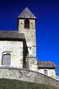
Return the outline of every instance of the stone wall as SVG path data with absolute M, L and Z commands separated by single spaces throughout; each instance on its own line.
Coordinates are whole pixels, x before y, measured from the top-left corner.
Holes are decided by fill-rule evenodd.
M 19 23 L 18 28 L 19 33 L 24 33 L 27 45 L 29 49 L 28 48 L 29 53 L 29 57 L 30 56 L 36 57 L 36 33 L 35 20 L 33 19 L 29 19 L 30 23 L 30 28 L 28 29 L 24 28 L 24 19 L 19 19 Z
M 9 52 L 11 56 L 11 62 L 10 66 L 12 67 L 21 68 L 23 67 L 23 42 L 21 41 L 0 41 L 0 66 L 8 66 L 6 65 L 2 65 L 2 59 L 3 53 Z
M 52 78 L 56 79 L 56 74 L 55 69 L 38 69 L 38 73 L 39 72 L 46 75 L 51 77 Z M 45 74 L 44 70 L 47 70 L 47 74 Z
M 55 86 L 59 88 L 59 81 L 56 80 L 47 76 L 40 73 L 31 71 L 29 70 L 23 69 L 9 68 L 0 68 L 0 78 L 9 79 L 13 79 L 25 81 L 30 82 L 42 84 L 46 84 L 51 86 Z

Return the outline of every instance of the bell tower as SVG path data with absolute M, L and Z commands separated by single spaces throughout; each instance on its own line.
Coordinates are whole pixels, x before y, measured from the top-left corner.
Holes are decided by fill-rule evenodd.
M 25 8 L 18 17 L 18 29 L 19 33 L 24 33 L 27 45 L 28 49 L 28 59 L 30 63 L 29 62 L 30 67 L 32 63 L 36 64 L 36 31 L 35 22 L 36 18 L 31 11 L 27 8 Z

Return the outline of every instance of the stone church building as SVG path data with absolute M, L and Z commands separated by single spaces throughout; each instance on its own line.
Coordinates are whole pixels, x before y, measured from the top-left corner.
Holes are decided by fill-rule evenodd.
M 23 69 L 30 70 L 32 71 L 41 73 L 47 76 L 49 76 L 53 78 L 56 78 L 55 68 L 55 64 L 51 62 L 44 62 L 40 61 L 38 62 L 36 58 L 36 28 L 35 26 L 36 18 L 31 11 L 27 8 L 25 8 L 20 14 L 18 17 L 17 22 L 17 31 L 0 31 L 0 69 L 5 68 L 13 68 L 20 69 L 18 68 Z

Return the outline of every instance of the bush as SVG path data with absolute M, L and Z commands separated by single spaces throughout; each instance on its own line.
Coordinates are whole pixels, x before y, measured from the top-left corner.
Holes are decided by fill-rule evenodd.
M 21 81 L 17 80 L 4 79 L 0 79 L 0 89 L 58 89 L 56 88 L 49 86 L 41 84 L 37 84 L 26 82 Z

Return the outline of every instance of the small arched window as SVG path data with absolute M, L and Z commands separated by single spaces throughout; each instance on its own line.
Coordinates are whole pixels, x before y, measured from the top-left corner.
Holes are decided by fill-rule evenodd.
M 24 28 L 29 29 L 30 28 L 30 24 L 29 19 L 25 19 L 24 22 Z
M 3 52 L 2 55 L 2 65 L 6 65 L 6 66 L 11 64 L 11 54 L 8 52 Z

